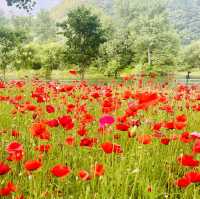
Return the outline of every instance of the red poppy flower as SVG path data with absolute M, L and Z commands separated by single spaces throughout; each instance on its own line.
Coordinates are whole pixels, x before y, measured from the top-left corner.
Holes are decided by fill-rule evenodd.
M 118 144 L 113 144 L 113 148 L 114 146 L 113 151 L 113 152 L 118 154 L 123 152 L 123 151 L 120 145 Z
M 152 128 L 154 131 L 159 131 L 162 126 L 162 123 L 155 123 Z
M 123 123 L 119 124 L 116 124 L 116 129 L 122 131 L 129 131 L 127 130 L 131 127 L 129 125 L 125 124 L 121 124 Z
M 6 186 L 4 188 L 0 188 L 0 196 L 9 196 L 12 192 L 16 192 L 16 188 L 14 184 L 12 182 L 8 182 Z
M 193 148 L 193 152 L 196 153 L 200 153 L 200 140 L 197 140 L 194 145 Z
M 102 164 L 97 164 L 99 163 L 95 164 L 94 169 L 94 176 L 103 176 L 105 171 L 104 165 Z
M 141 135 L 137 137 L 138 142 L 142 144 L 146 144 L 144 145 L 148 144 L 151 144 L 152 142 L 152 136 L 150 135 L 145 134 L 147 135 Z
M 174 112 L 173 107 L 169 105 L 166 105 L 161 107 L 158 109 L 166 111 L 168 113 L 173 113 Z
M 19 137 L 20 136 L 20 132 L 16 130 L 12 130 L 12 133 L 11 133 L 13 137 Z
M 46 107 L 46 111 L 49 113 L 54 113 L 55 112 L 55 108 L 51 105 L 47 105 Z
M 130 90 L 126 90 L 123 95 L 123 99 L 128 99 L 132 97 L 132 92 Z
M 189 143 L 193 141 L 193 138 L 191 137 L 189 132 L 185 132 L 181 134 L 180 137 L 180 141 L 185 143 Z
M 39 169 L 42 165 L 42 163 L 38 160 L 28 160 L 30 161 L 26 161 L 24 165 L 25 169 L 29 171 L 33 171 Z
M 75 107 L 75 105 L 73 104 L 68 104 L 67 107 L 67 111 L 68 113 L 73 112 L 73 111 Z
M 109 154 L 113 152 L 113 144 L 109 141 L 106 142 L 101 145 L 101 146 L 104 152 Z
M 26 104 L 25 107 L 26 110 L 30 111 L 34 111 L 38 108 L 34 105 L 30 104 Z
M 191 182 L 189 178 L 185 177 L 184 177 L 182 178 L 181 178 L 176 181 L 176 185 L 181 188 L 186 188 Z
M 86 124 L 93 122 L 95 120 L 94 116 L 88 113 L 86 115 L 85 113 L 82 119 L 81 123 Z
M 1 89 L 6 87 L 5 83 L 2 81 L 0 81 L 0 87 Z
M 58 120 L 60 124 L 63 128 L 67 130 L 71 130 L 74 126 L 74 124 L 70 116 L 66 115 L 66 116 L 59 117 Z
M 6 148 L 6 151 L 9 153 L 14 153 L 20 151 L 24 150 L 23 149 L 23 145 L 17 142 L 18 141 L 13 141 L 13 142 L 9 144 Z
M 98 92 L 94 92 L 90 94 L 92 95 L 91 96 L 96 99 L 100 97 L 100 94 Z
M 129 107 L 125 112 L 125 116 L 130 117 L 132 116 L 133 117 L 137 115 L 137 111 L 134 110 Z
M 127 118 L 128 117 L 124 116 L 119 117 L 121 116 L 117 117 L 117 122 L 122 123 L 126 123 L 127 122 Z
M 74 145 L 75 140 L 74 136 L 68 136 L 65 141 L 66 144 L 69 145 Z
M 185 174 L 186 179 L 187 178 L 191 181 L 189 182 L 195 183 L 199 183 L 200 181 L 200 172 L 192 171 Z
M 158 99 L 158 97 L 157 93 L 145 92 L 141 93 L 137 93 L 134 97 L 139 100 L 139 104 L 150 103 L 154 104 Z
M 41 139 L 49 140 L 51 136 L 50 133 L 49 133 L 45 123 L 41 122 L 40 122 L 33 124 L 33 125 L 31 129 L 31 132 L 34 137 L 37 137 Z
M 177 161 L 183 166 L 193 167 L 197 167 L 199 165 L 199 161 L 194 159 L 192 155 L 180 155 L 182 156 L 178 157 Z
M 87 135 L 87 129 L 86 131 L 85 127 L 80 127 L 82 128 L 78 129 L 77 133 L 79 136 L 83 136 Z
M 112 142 L 108 141 L 106 142 L 101 145 L 101 146 L 104 152 L 108 154 L 115 152 L 113 153 L 122 153 L 123 152 L 120 145 L 118 144 L 113 144 Z
M 0 175 L 2 175 L 6 174 L 10 171 L 10 167 L 6 164 L 5 164 L 2 162 L 0 162 Z
M 132 126 L 137 126 L 138 128 L 141 124 L 140 120 L 132 120 L 131 123 Z
M 15 141 L 14 141 L 8 145 L 6 149 L 6 150 L 9 154 L 9 158 L 8 156 L 7 160 L 14 161 L 18 161 L 22 160 L 24 154 L 23 145 Z
M 87 181 L 85 180 L 90 180 L 91 178 L 90 174 L 86 171 L 84 170 L 80 170 L 78 174 L 78 176 L 82 179 L 80 180 Z
M 52 174 L 57 177 L 61 177 L 68 176 L 69 175 L 71 171 L 70 167 L 61 165 L 62 164 L 58 164 L 52 168 L 51 171 Z
M 24 152 L 22 151 L 18 151 L 18 152 L 10 154 L 9 155 L 7 158 L 7 160 L 12 161 L 18 161 L 22 160 L 24 156 Z
M 53 119 L 48 121 L 47 120 L 47 125 L 52 128 L 55 127 L 56 127 L 60 124 L 59 123 L 57 119 Z
M 87 147 L 91 147 L 95 144 L 97 143 L 97 138 L 83 138 L 82 140 L 81 138 L 80 145 L 81 147 L 86 146 Z
M 170 122 L 165 122 L 164 127 L 168 129 L 174 129 L 175 128 L 174 123 L 173 121 L 168 121 Z
M 184 122 L 174 122 L 174 125 L 175 129 L 180 130 L 184 129 L 186 127 L 186 123 Z
M 161 142 L 160 140 L 161 144 L 166 145 L 168 145 L 170 141 L 170 139 L 168 138 L 161 138 Z
M 180 115 L 176 117 L 176 120 L 179 122 L 186 122 L 187 121 L 187 117 L 183 114 L 184 115 Z

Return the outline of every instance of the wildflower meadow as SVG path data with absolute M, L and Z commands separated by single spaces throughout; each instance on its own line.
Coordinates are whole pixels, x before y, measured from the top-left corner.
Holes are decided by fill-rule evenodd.
M 86 81 L 74 81 L 69 84 L 59 83 L 54 81 L 46 82 L 35 79 L 29 82 L 21 81 L 0 82 L 0 188 L 0 198 L 7 197 L 19 199 L 26 198 L 83 198 L 88 199 L 95 198 L 99 199 L 130 198 L 199 198 L 199 191 L 200 173 L 199 169 L 200 137 L 199 129 L 200 113 L 200 85 L 169 84 L 165 82 L 161 83 L 157 82 L 152 78 L 146 80 L 142 77 L 126 77 L 120 82 L 112 81 L 109 85 L 99 84 L 92 84 Z M 70 75 L 77 75 L 72 70 Z

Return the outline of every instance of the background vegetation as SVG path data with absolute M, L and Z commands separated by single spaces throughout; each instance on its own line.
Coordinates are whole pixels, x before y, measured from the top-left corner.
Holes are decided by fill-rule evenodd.
M 84 0 L 78 1 L 68 0 L 64 0 L 56 7 L 49 11 L 42 11 L 35 16 L 18 16 L 8 17 L 0 12 L 0 64 L 4 77 L 7 68 L 19 70 L 22 69 L 32 69 L 42 71 L 47 78 L 51 78 L 51 71 L 54 69 L 69 69 L 75 63 L 78 71 L 83 75 L 88 68 L 107 76 L 117 76 L 126 70 L 130 71 L 151 73 L 154 72 L 161 74 L 171 73 L 175 71 L 182 71 L 199 69 L 200 63 L 200 24 L 200 3 L 196 0 L 111 0 Z M 77 37 L 72 39 L 72 31 L 67 33 L 70 22 L 70 15 L 74 17 L 71 21 L 77 18 L 84 9 L 88 11 L 88 16 L 94 17 L 97 21 L 89 26 L 85 26 L 85 23 L 89 24 L 89 18 L 82 16 L 82 22 L 78 22 L 83 28 L 81 34 L 77 32 Z M 23 8 L 29 11 L 34 4 L 35 1 L 7 0 L 8 5 Z M 100 30 L 99 35 L 89 37 L 85 32 L 94 30 Z M 87 39 L 82 43 L 82 47 L 74 45 L 79 43 L 80 35 Z M 85 49 L 78 53 L 77 49 L 84 47 Z M 94 48 L 94 41 L 97 41 Z M 83 7 L 77 10 L 81 6 Z

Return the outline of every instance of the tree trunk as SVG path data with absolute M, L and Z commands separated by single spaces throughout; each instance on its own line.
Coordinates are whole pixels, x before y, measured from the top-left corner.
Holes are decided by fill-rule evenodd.
M 6 79 L 6 67 L 3 67 L 2 71 L 3 69 L 3 80 L 5 83 Z
M 45 72 L 45 78 L 47 81 L 51 80 L 51 75 L 52 71 L 50 69 L 46 69 Z
M 85 77 L 85 66 L 84 66 L 80 69 L 80 73 L 81 81 L 83 81 Z
M 116 70 L 114 74 L 115 79 L 117 79 L 118 75 L 118 71 Z
M 148 47 L 148 65 L 151 66 L 151 54 L 150 47 Z

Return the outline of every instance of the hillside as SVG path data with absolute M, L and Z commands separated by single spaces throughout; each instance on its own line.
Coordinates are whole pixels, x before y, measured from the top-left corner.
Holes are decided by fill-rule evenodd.
M 172 0 L 174 1 L 170 3 L 169 7 L 169 11 L 170 19 L 177 29 L 181 35 L 185 44 L 190 43 L 191 40 L 195 40 L 200 39 L 200 0 Z
M 96 7 L 98 7 L 108 11 L 112 10 L 113 0 L 63 0 L 60 4 L 53 9 L 52 8 L 51 15 L 54 19 L 58 19 L 62 18 L 66 15 L 67 11 L 78 6 L 83 5 L 89 6 L 92 5 Z
M 191 42 L 191 40 L 196 40 L 200 38 L 200 0 L 171 0 L 169 2 L 167 10 L 168 10 L 169 18 L 173 25 L 174 25 L 181 36 L 184 44 L 185 42 L 186 44 Z M 87 6 L 92 5 L 101 8 L 107 12 L 108 13 L 113 13 L 113 9 L 115 0 L 63 0 L 59 5 L 52 9 L 51 14 L 51 16 L 55 19 L 59 19 L 63 18 L 70 9 L 81 5 L 85 5 Z

